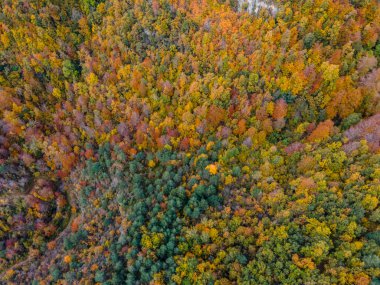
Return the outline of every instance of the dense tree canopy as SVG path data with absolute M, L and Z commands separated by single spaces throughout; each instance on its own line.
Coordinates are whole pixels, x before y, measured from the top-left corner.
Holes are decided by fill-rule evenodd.
M 0 5 L 0 282 L 16 284 L 217 284 L 380 284 L 380 12 L 379 1 L 330 0 L 270 1 L 275 9 L 255 9 L 236 0 L 109 0 L 3 0 Z

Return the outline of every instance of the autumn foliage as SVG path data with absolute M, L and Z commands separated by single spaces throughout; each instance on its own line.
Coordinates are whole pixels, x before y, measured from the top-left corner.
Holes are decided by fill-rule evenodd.
M 0 7 L 0 283 L 19 284 L 340 284 L 378 284 L 380 279 L 379 214 L 380 144 L 380 22 L 379 3 L 375 0 L 255 1 L 257 10 L 246 1 L 90 0 L 3 0 Z

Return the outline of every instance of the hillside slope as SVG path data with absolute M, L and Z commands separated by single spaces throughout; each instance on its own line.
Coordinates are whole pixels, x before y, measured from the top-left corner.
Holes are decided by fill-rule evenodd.
M 380 283 L 380 127 L 380 13 L 378 0 L 333 0 L 271 1 L 268 9 L 260 0 L 245 6 L 241 1 L 93 0 L 3 0 L 0 6 L 0 284 L 351 284 L 364 285 Z

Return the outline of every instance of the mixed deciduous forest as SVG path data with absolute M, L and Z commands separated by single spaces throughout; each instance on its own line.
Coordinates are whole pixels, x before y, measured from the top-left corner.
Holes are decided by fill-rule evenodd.
M 0 15 L 0 284 L 153 284 L 217 284 L 304 284 L 379 285 L 380 280 L 380 3 L 376 0 L 303 0 L 297 1 L 173 0 L 1 0 Z

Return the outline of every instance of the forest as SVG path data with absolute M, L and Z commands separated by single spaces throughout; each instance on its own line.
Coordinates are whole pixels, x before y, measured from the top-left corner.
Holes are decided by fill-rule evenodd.
M 83 284 L 263 285 L 380 285 L 380 2 L 376 0 L 271 0 L 1 0 L 0 5 L 0 284 L 64 285 Z

